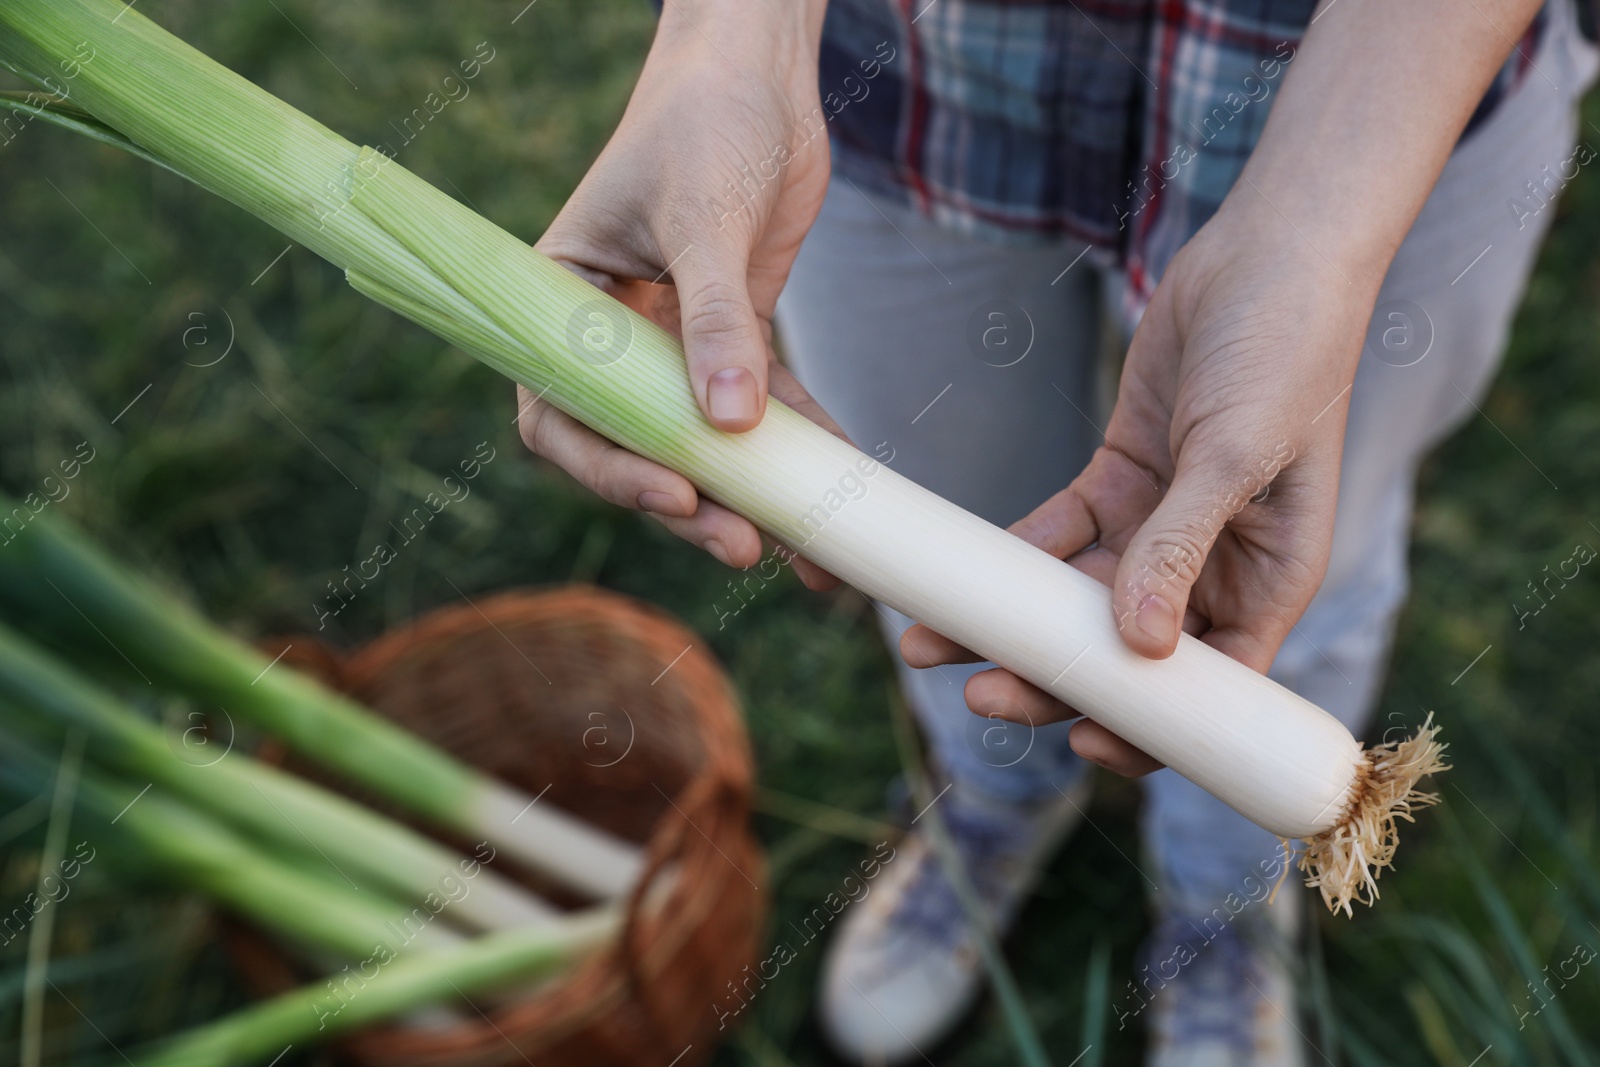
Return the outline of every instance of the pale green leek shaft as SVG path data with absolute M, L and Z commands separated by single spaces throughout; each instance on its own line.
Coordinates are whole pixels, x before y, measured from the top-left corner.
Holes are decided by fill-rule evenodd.
M 211 1022 L 137 1057 L 138 1067 L 216 1067 L 269 1061 L 290 1045 L 320 1041 L 437 1002 L 459 1004 L 464 997 L 539 978 L 592 950 L 617 933 L 621 919 L 616 909 L 604 906 L 563 921 L 557 930 L 509 931 L 481 937 L 459 947 L 403 957 L 375 970 L 372 977 L 338 999 L 329 996 L 325 985 L 309 985 Z
M 90 764 L 81 770 L 76 801 L 90 821 L 89 841 L 104 847 L 109 838 L 134 845 L 140 861 L 151 863 L 182 888 L 202 892 L 239 914 L 302 945 L 351 960 L 362 960 L 380 948 L 396 954 L 409 948 L 424 950 L 455 945 L 462 939 L 427 909 L 405 907 L 393 898 L 343 881 L 336 869 L 295 864 L 152 784 L 140 785 L 113 776 Z M 35 790 L 50 783 L 51 762 L 28 743 L 0 735 L 0 774 L 18 789 Z M 11 716 L 16 708 L 0 702 L 0 716 Z
M 56 739 L 71 726 L 85 730 L 90 756 L 132 777 L 152 782 L 285 848 L 379 885 L 418 902 L 438 891 L 442 879 L 459 880 L 464 868 L 475 872 L 473 891 L 451 915 L 479 929 L 544 922 L 552 915 L 546 907 L 475 861 L 469 861 L 413 831 L 339 795 L 226 747 L 225 738 L 215 744 L 221 754 L 193 763 L 181 756 L 182 744 L 39 647 L 0 624 L 0 697 L 9 707 L 9 732 Z

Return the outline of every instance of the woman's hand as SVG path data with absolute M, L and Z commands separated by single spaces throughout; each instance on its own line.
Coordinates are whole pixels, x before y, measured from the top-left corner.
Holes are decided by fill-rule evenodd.
M 1163 659 L 1176 649 L 1179 627 L 1263 673 L 1321 582 L 1328 562 L 1349 391 L 1381 277 L 1354 277 L 1314 247 L 1247 186 L 1173 260 L 1132 340 L 1104 444 L 1074 482 L 1011 528 L 1014 533 L 1112 586 L 1112 609 L 1125 642 L 1143 655 Z M 977 714 L 1042 725 L 1079 713 L 1008 671 L 997 669 L 975 674 L 965 689 L 969 705 Z M 1160 764 L 1097 724 L 1084 720 L 1071 733 L 1078 754 L 1126 775 L 1148 773 Z M 900 650 L 912 667 L 973 660 L 976 656 L 920 625 L 905 633 Z
M 1349 388 L 1382 278 L 1485 90 L 1541 0 L 1483 0 L 1463 9 L 1447 0 L 1323 0 L 1295 55 L 1253 155 L 1217 213 L 1170 263 L 1130 347 L 1105 445 L 1073 484 L 1013 527 L 1015 532 L 1112 586 L 1112 605 L 1123 639 L 1140 654 L 1161 659 L 1176 648 L 1178 626 L 1263 673 L 1322 581 L 1329 555 Z M 1076 712 L 1003 670 L 978 673 L 967 685 L 968 703 L 976 712 L 1036 723 L 1072 717 Z M 1093 722 L 1074 726 L 1071 742 L 1077 753 L 1126 775 L 1153 771 L 1157 762 Z M 913 667 L 976 658 L 925 628 L 915 627 L 902 639 L 902 654 Z
M 837 433 L 837 428 L 773 356 L 771 316 L 801 241 L 820 210 L 829 172 L 829 143 L 818 101 L 817 68 L 821 5 L 741 1 L 690 4 L 675 0 L 665 5 L 656 40 L 618 130 L 536 247 L 683 339 L 694 394 L 710 423 L 729 432 L 745 432 L 760 423 L 768 393 Z M 613 503 L 646 511 L 675 533 L 733 567 L 750 567 L 762 558 L 761 535 L 751 523 L 701 496 L 683 476 L 621 448 L 519 387 L 520 431 L 525 444 Z M 832 583 L 827 574 L 797 559 L 796 572 L 815 589 Z

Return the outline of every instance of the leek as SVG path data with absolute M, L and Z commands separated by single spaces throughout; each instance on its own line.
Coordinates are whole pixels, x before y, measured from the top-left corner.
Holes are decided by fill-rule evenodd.
M 155 783 L 208 812 L 213 812 L 293 851 L 310 853 L 329 864 L 342 865 L 407 898 L 419 901 L 440 893 L 441 878 L 461 879 L 463 860 L 457 854 L 341 796 L 240 753 L 230 753 L 207 767 L 192 766 L 171 749 L 164 732 L 39 648 L 0 625 L 0 696 L 10 708 L 6 730 L 35 737 L 58 736 L 73 725 L 86 731 L 89 755 L 131 777 Z M 452 908 L 452 916 L 480 930 L 552 923 L 556 914 L 533 895 L 474 862 L 470 893 Z
M 174 881 L 203 892 L 241 914 L 311 948 L 331 950 L 351 960 L 365 959 L 381 944 L 396 952 L 408 946 L 422 951 L 459 945 L 463 937 L 446 926 L 431 922 L 430 912 L 406 908 L 396 901 L 297 868 L 252 843 L 212 817 L 156 789 L 141 789 L 86 765 L 78 782 L 78 801 L 104 832 L 117 835 L 137 846 L 139 858 L 161 867 Z M 7 757 L 6 776 L 14 787 L 26 788 L 48 782 L 50 764 L 30 745 L 0 739 L 0 755 Z
M 36 80 L 80 46 L 95 50 L 73 83 L 74 103 L 181 174 L 240 205 L 342 268 L 359 288 L 523 384 L 617 443 L 683 473 L 708 497 L 728 506 L 855 586 L 1048 690 L 1283 838 L 1309 838 L 1301 863 L 1332 909 L 1376 898 L 1376 875 L 1394 859 L 1398 821 L 1433 798 L 1414 789 L 1419 778 L 1443 767 L 1431 723 L 1412 739 L 1366 752 L 1339 722 L 1318 707 L 1189 636 L 1166 661 L 1146 660 L 1126 647 L 1117 631 L 1104 585 L 912 483 L 774 401 L 757 429 L 736 436 L 718 432 L 703 420 L 693 400 L 680 346 L 667 334 L 371 149 L 363 150 L 197 52 L 115 0 L 0 0 L 0 59 Z
M 221 706 L 258 724 L 308 757 L 463 836 L 485 841 L 576 891 L 605 899 L 628 893 L 641 866 L 636 847 L 577 820 L 459 762 L 406 731 L 221 632 L 185 605 L 127 572 L 54 516 L 32 516 L 0 495 L 0 536 L 12 538 L 0 546 L 0 597 L 26 616 L 37 635 L 80 656 L 83 649 L 104 648 L 107 663 L 130 663 L 140 676 Z M 20 513 L 30 519 L 18 533 L 8 531 L 3 517 Z
M 594 950 L 618 932 L 622 918 L 614 906 L 600 906 L 565 920 L 555 929 L 506 931 L 481 937 L 456 948 L 405 956 L 382 968 L 333 1013 L 326 1006 L 329 996 L 323 987 L 310 984 L 199 1027 L 138 1056 L 139 1067 L 221 1067 L 248 1062 L 265 1062 L 285 1051 L 285 1045 L 314 1042 L 400 1015 L 426 1004 L 499 989 L 542 976 Z
M 556 920 L 549 926 L 500 931 L 469 942 L 448 927 L 431 921 L 444 906 L 408 909 L 394 900 L 314 874 L 268 852 L 197 809 L 154 788 L 141 789 L 87 766 L 76 783 L 78 803 L 97 825 L 97 833 L 135 845 L 138 851 L 119 858 L 151 863 L 185 887 L 200 890 L 250 920 L 299 944 L 312 957 L 332 955 L 352 962 L 323 979 L 165 1041 L 139 1063 L 197 1067 L 270 1059 L 287 1044 L 314 1043 L 365 1024 L 407 1015 L 459 994 L 503 991 L 548 974 L 611 938 L 620 927 L 620 913 L 610 905 Z M 31 793 L 49 784 L 53 762 L 28 744 L 0 737 L 0 783 L 13 791 Z M 0 703 L 0 714 L 15 710 Z

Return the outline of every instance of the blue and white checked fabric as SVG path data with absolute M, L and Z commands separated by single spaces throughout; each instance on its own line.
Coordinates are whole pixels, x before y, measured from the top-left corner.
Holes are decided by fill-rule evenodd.
M 1220 205 L 1252 150 L 1315 6 L 1314 0 L 831 0 L 823 33 L 820 84 L 838 172 L 864 189 L 903 202 L 943 225 L 1005 242 L 1035 242 L 1075 238 L 1096 246 L 1127 273 L 1130 303 L 1147 300 L 1168 261 Z M 1491 87 L 1467 130 L 1483 120 L 1533 65 L 1547 15 L 1541 12 Z

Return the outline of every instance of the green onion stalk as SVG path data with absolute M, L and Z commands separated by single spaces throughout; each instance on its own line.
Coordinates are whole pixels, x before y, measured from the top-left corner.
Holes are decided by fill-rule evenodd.
M 1121 639 L 1104 585 L 898 475 L 774 400 L 758 428 L 740 435 L 717 432 L 698 412 L 677 340 L 376 151 L 358 147 L 166 33 L 117 0 L 0 0 L 0 59 L 37 81 L 84 55 L 71 86 L 72 102 L 172 169 L 246 209 L 345 270 L 351 285 L 507 375 L 616 443 L 682 473 L 701 490 L 858 588 L 1032 682 L 1114 731 L 1280 837 L 1308 839 L 1301 866 L 1332 909 L 1376 898 L 1376 875 L 1393 861 L 1399 821 L 1432 798 L 1414 789 L 1419 779 L 1444 767 L 1431 723 L 1412 739 L 1367 750 L 1330 714 L 1191 636 L 1183 635 L 1173 656 L 1159 662 L 1138 656 Z
M 155 788 L 142 788 L 92 767 L 83 768 L 76 786 L 79 809 L 114 846 L 118 862 L 158 868 L 171 881 L 204 893 L 253 922 L 299 944 L 309 957 L 351 961 L 311 984 L 241 1010 L 163 1042 L 138 1058 L 141 1067 L 211 1067 L 270 1060 L 288 1044 L 313 1044 L 364 1025 L 412 1014 L 455 996 L 505 991 L 551 974 L 614 938 L 622 919 L 615 905 L 605 905 L 541 926 L 498 931 L 470 941 L 430 919 L 436 914 L 304 869 L 264 849 L 198 809 Z M 49 787 L 54 763 L 30 743 L 0 735 L 0 789 L 23 796 Z M 0 717 L 16 710 L 0 701 Z
M 308 985 L 223 1017 L 137 1055 L 138 1067 L 216 1067 L 271 1060 L 289 1045 L 314 1043 L 410 1012 L 420 1007 L 462 996 L 511 988 L 567 966 L 615 937 L 622 921 L 616 905 L 602 905 L 570 917 L 554 929 L 505 931 L 481 937 L 455 948 L 403 956 L 384 966 L 333 1005 L 323 985 Z
M 86 732 L 89 756 L 134 780 L 155 783 L 204 810 L 219 815 L 284 848 L 339 865 L 410 900 L 425 901 L 470 873 L 470 892 L 451 908 L 451 917 L 474 929 L 498 929 L 526 925 L 549 925 L 557 914 L 531 893 L 490 870 L 346 798 L 239 752 L 229 752 L 204 767 L 193 765 L 180 755 L 180 742 L 38 646 L 0 624 L 0 698 L 11 708 L 0 729 L 14 736 L 54 740 L 76 726 Z
M 23 612 L 36 636 L 80 656 L 82 649 L 101 649 L 101 661 L 118 666 L 125 660 L 142 677 L 222 707 L 286 741 L 293 749 L 429 820 L 471 839 L 483 841 L 579 893 L 607 899 L 630 891 L 641 867 L 636 847 L 577 820 L 467 766 L 392 723 L 230 636 L 156 586 L 128 572 L 62 521 L 42 514 L 11 534 L 0 517 L 0 577 L 0 598 L 13 618 Z M 28 513 L 0 494 L 0 516 Z
M 450 927 L 431 921 L 436 913 L 419 907 L 409 909 L 392 898 L 302 868 L 265 849 L 194 806 L 153 787 L 144 788 L 85 765 L 78 781 L 78 804 L 102 833 L 131 846 L 121 852 L 160 869 L 174 882 L 202 892 L 261 925 L 314 949 L 359 961 L 376 953 L 394 955 L 407 948 L 425 951 L 460 945 L 465 938 Z M 51 764 L 32 744 L 0 736 L 0 773 L 14 792 L 48 787 Z M 14 707 L 0 704 L 0 715 L 14 712 Z

